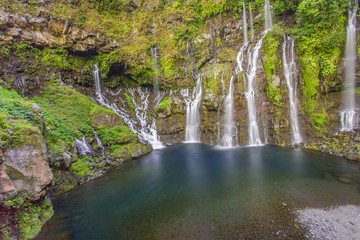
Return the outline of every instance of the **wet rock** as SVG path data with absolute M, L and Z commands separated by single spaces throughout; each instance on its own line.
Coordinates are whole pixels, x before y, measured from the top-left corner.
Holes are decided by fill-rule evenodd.
M 347 159 L 356 161 L 360 161 L 360 153 L 353 153 L 351 152 L 347 154 L 346 157 Z

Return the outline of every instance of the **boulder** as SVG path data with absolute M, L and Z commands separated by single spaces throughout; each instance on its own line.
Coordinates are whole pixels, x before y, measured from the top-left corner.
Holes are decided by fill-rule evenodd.
M 53 178 L 53 175 L 48 165 L 45 161 L 45 145 L 42 144 L 41 148 L 37 149 L 32 145 L 24 145 L 14 149 L 8 149 L 3 154 L 3 162 L 0 166 L 0 201 L 6 201 L 12 198 L 16 195 L 18 196 L 27 197 L 31 200 L 37 200 L 45 194 L 45 189 L 51 182 Z

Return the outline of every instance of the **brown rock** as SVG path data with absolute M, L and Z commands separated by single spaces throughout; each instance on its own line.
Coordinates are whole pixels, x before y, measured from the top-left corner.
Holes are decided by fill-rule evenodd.
M 36 200 L 43 196 L 47 185 L 53 180 L 53 175 L 48 165 L 45 161 L 45 147 L 44 143 L 40 150 L 36 149 L 33 145 L 25 145 L 15 149 L 10 149 L 4 152 L 4 161 L 0 170 L 1 179 L 1 196 L 3 200 L 9 199 L 9 197 L 13 196 L 13 192 L 16 191 L 16 195 L 25 196 L 32 200 Z

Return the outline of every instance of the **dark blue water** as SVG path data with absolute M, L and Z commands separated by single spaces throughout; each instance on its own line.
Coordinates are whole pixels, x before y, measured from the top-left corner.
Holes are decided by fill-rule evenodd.
M 55 216 L 45 226 L 37 239 L 215 239 L 264 238 L 303 238 L 303 230 L 297 226 L 291 211 L 297 208 L 310 207 L 325 207 L 342 204 L 360 204 L 360 197 L 357 184 L 360 179 L 360 165 L 355 163 L 325 154 L 308 152 L 297 149 L 288 149 L 271 146 L 244 148 L 220 149 L 200 144 L 181 144 L 156 151 L 114 171 L 105 177 L 84 185 L 59 197 L 54 200 Z

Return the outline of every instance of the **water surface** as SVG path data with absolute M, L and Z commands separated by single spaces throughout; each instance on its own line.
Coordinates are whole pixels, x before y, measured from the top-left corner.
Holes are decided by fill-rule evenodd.
M 303 229 L 297 227 L 292 212 L 295 208 L 312 207 L 325 207 L 342 204 L 360 204 L 360 197 L 357 185 L 360 181 L 359 164 L 325 154 L 309 152 L 297 149 L 286 149 L 273 146 L 221 149 L 201 144 L 181 144 L 154 151 L 150 154 L 117 169 L 105 177 L 79 187 L 54 199 L 55 215 L 44 227 L 37 239 L 231 239 L 248 238 L 252 239 L 267 238 L 301 239 L 305 236 Z

